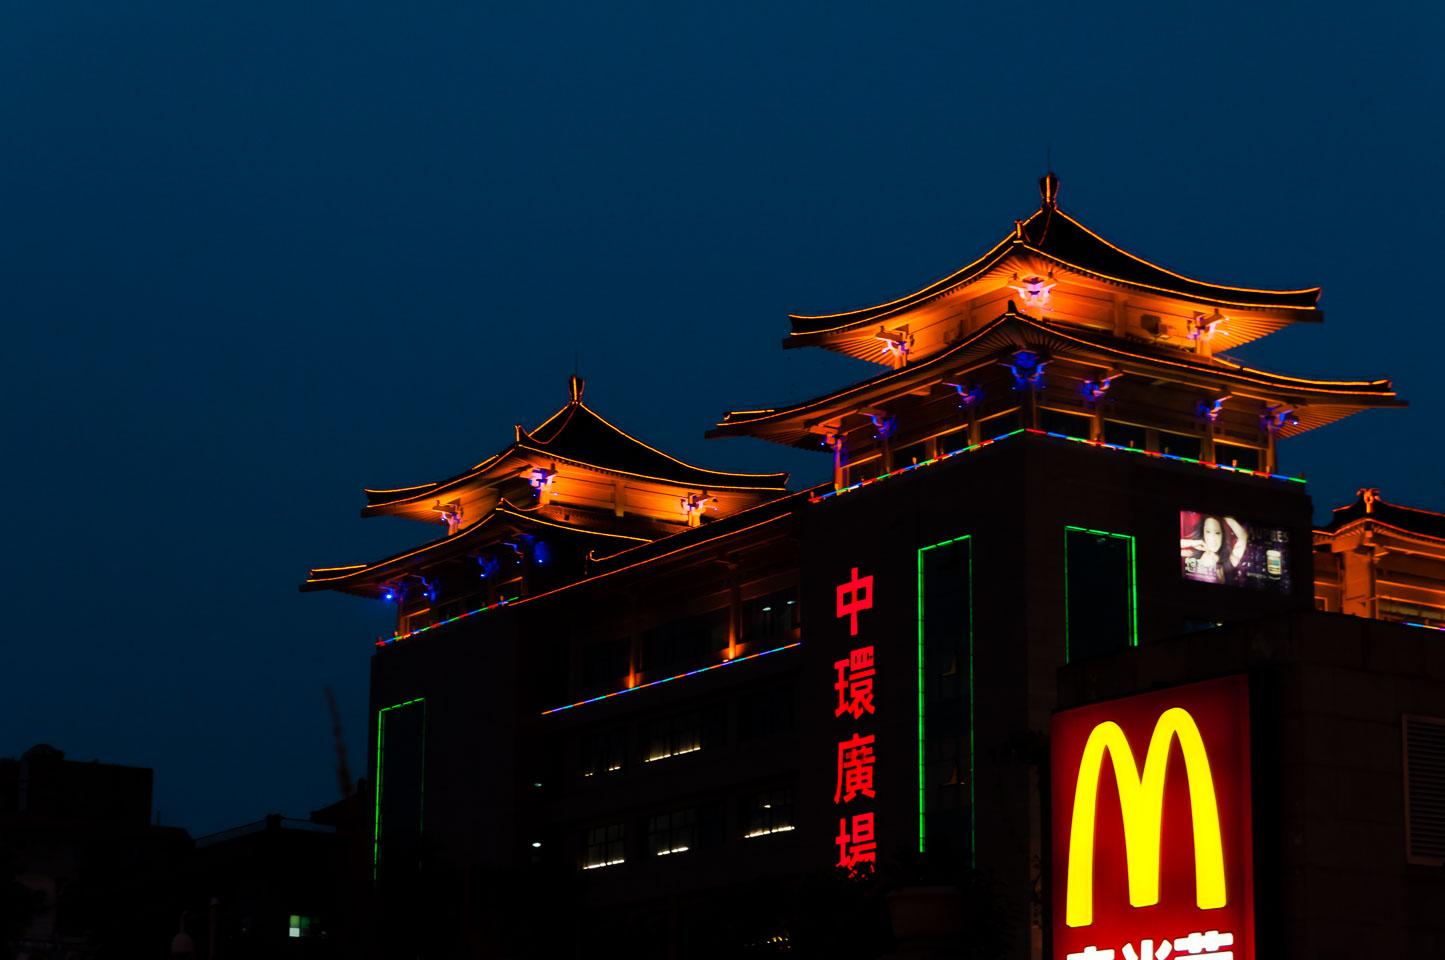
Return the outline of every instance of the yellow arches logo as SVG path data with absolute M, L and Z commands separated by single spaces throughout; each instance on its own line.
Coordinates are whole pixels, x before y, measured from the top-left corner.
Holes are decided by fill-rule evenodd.
M 1141 777 L 1130 747 L 1119 724 L 1110 721 L 1098 724 L 1089 734 L 1079 766 L 1070 832 L 1066 895 L 1066 922 L 1069 927 L 1089 926 L 1093 921 L 1093 874 L 1098 786 L 1106 753 L 1111 759 L 1122 811 L 1130 904 L 1135 908 L 1158 904 L 1163 803 L 1167 762 L 1172 739 L 1179 739 L 1189 788 L 1195 855 L 1196 902 L 1201 910 L 1226 906 L 1225 878 L 1218 807 L 1208 757 L 1200 732 L 1190 712 L 1174 706 L 1158 717 L 1149 745 Z

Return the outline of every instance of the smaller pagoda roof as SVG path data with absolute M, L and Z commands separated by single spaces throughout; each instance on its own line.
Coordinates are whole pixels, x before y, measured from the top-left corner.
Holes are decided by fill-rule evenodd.
M 816 451 L 824 447 L 811 427 L 858 408 L 876 406 L 943 381 L 956 370 L 1015 349 L 1029 349 L 1138 374 L 1267 399 L 1288 398 L 1299 404 L 1298 421 L 1282 430 L 1287 437 L 1329 423 L 1362 409 L 1378 406 L 1395 407 L 1406 405 L 1397 398 L 1388 379 L 1361 381 L 1310 380 L 1269 373 L 1215 357 L 1202 357 L 1088 332 L 1020 314 L 1010 302 L 1007 312 L 957 344 L 914 364 L 875 376 L 837 392 L 782 408 L 729 412 L 706 436 L 755 436 Z
M 712 491 L 717 490 L 784 492 L 788 473 L 752 474 L 715 471 L 690 465 L 635 438 L 596 413 L 582 401 L 583 379 L 574 375 L 569 383 L 571 398 L 568 404 L 531 432 L 516 426 L 516 440 L 501 452 L 463 472 L 441 481 L 398 489 L 366 489 L 367 505 L 361 511 L 363 516 L 397 513 L 429 500 L 450 498 L 463 488 L 486 485 L 505 477 L 518 475 L 528 464 L 557 460 L 623 477 Z
M 1057 207 L 1058 179 L 1051 173 L 1039 182 L 1044 203 L 1028 219 L 1016 222 L 1013 230 L 984 254 L 957 271 L 921 289 L 885 303 L 828 315 L 790 315 L 791 333 L 783 342 L 786 347 L 818 345 L 908 313 L 929 301 L 951 293 L 996 273 L 1007 277 L 1007 265 L 1023 257 L 1035 262 L 1014 264 L 1019 269 L 1034 269 L 1038 260 L 1108 283 L 1141 291 L 1222 308 L 1284 313 L 1290 320 L 1321 320 L 1317 305 L 1320 287 L 1292 290 L 1252 288 L 1217 284 L 1191 278 L 1164 268 L 1111 243 Z
M 635 525 L 630 533 L 602 529 L 590 518 L 587 527 L 570 521 L 561 508 L 543 506 L 519 507 L 502 498 L 485 518 L 450 535 L 371 563 L 312 569 L 307 579 L 299 588 L 304 592 L 333 589 L 365 596 L 380 596 L 387 580 L 414 573 L 431 565 L 466 556 L 509 535 L 520 533 L 542 536 L 569 534 L 594 542 L 593 549 L 609 552 L 649 542 L 653 538 L 638 535 Z
M 1360 521 L 1367 521 L 1435 539 L 1445 540 L 1445 514 L 1386 502 L 1380 499 L 1378 489 L 1368 488 L 1358 491 L 1356 501 L 1346 506 L 1335 508 L 1330 523 L 1317 532 L 1333 535 Z

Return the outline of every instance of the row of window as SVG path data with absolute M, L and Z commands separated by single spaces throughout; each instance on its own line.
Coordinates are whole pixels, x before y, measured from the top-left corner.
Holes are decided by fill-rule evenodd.
M 725 607 L 681 619 L 644 632 L 641 639 L 637 669 L 644 672 L 666 673 L 696 668 L 720 656 L 728 648 L 730 611 Z M 767 642 L 785 637 L 800 624 L 800 612 L 796 586 L 747 600 L 742 604 L 739 642 Z M 583 649 L 583 688 L 590 692 L 611 692 L 631 671 L 631 642 L 627 637 L 590 644 Z
M 651 856 L 673 856 L 722 845 L 726 832 L 723 807 L 718 804 L 705 804 L 660 812 L 635 825 L 641 830 L 644 841 L 642 849 L 633 853 Z M 776 787 L 752 793 L 740 799 L 738 806 L 737 833 L 739 839 L 746 840 L 791 832 L 795 829 L 794 814 L 794 790 L 790 787 Z M 622 821 L 594 826 L 585 830 L 578 866 L 583 870 L 598 869 L 626 863 L 629 852 L 628 824 Z
M 591 733 L 581 743 L 579 753 L 580 777 L 593 777 L 618 772 L 633 764 L 650 763 L 721 746 L 727 741 L 727 711 L 725 705 L 714 705 L 645 720 L 635 725 L 620 726 Z M 740 742 L 793 730 L 795 721 L 795 691 L 791 683 L 748 692 L 736 705 L 736 735 Z
M 1202 436 L 1155 429 L 1158 441 L 1153 448 L 1149 446 L 1147 428 L 1121 421 L 1105 420 L 1103 442 L 1132 449 L 1147 450 L 1197 460 L 1202 458 Z M 1092 439 L 1093 422 L 1090 416 L 1046 408 L 1039 410 L 1039 423 L 1042 430 L 1082 439 Z M 1215 439 L 1213 461 L 1251 471 L 1261 469 L 1261 449 Z M 926 440 L 893 450 L 892 461 L 895 470 L 928 459 Z M 848 483 L 855 483 L 881 475 L 883 471 L 882 456 L 875 457 L 848 465 Z M 961 430 L 936 437 L 938 454 L 968 445 Z M 982 431 L 985 439 L 1010 428 L 1000 426 L 993 430 L 986 428 Z

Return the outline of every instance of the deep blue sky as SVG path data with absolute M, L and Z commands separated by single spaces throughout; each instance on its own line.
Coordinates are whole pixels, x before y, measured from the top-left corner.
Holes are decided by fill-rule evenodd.
M 1326 377 L 1393 376 L 1410 410 L 1364 414 L 1286 445 L 1284 467 L 1306 470 L 1320 516 L 1369 483 L 1393 501 L 1445 509 L 1438 291 L 1442 91 L 1440 4 L 1300 4 L 1295 12 L 1152 3 L 1100 14 L 1095 5 L 272 3 L 9 3 L 0 13 L 0 310 L 3 320 L 4 582 L 12 616 L 0 669 L 0 755 L 50 741 L 72 757 L 153 766 L 163 819 L 202 834 L 278 811 L 297 817 L 336 798 L 324 684 L 338 691 L 354 770 L 362 772 L 370 641 L 391 628 L 391 607 L 294 589 L 310 566 L 370 560 L 435 532 L 401 520 L 360 521 L 361 487 L 423 483 L 475 463 L 560 407 L 576 351 L 594 408 L 675 455 L 720 469 L 793 469 L 800 483 L 822 478 L 827 461 L 751 440 L 703 441 L 702 433 L 724 409 L 800 400 L 868 373 L 857 361 L 779 349 L 788 311 L 825 312 L 893 298 L 966 263 L 1034 209 L 1048 147 L 1062 181 L 1061 206 L 1115 242 L 1182 272 L 1240 286 L 1324 286 L 1325 325 L 1301 326 L 1239 351 L 1240 358 L 1276 371 Z

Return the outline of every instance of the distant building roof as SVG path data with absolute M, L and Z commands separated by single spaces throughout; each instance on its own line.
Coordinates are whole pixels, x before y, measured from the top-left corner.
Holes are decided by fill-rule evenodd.
M 1335 508 L 1330 522 L 1318 532 L 1334 534 L 1360 521 L 1367 521 L 1434 538 L 1445 540 L 1445 514 L 1391 503 L 1381 500 L 1377 489 L 1367 488 L 1358 491 L 1356 501 L 1346 506 Z

